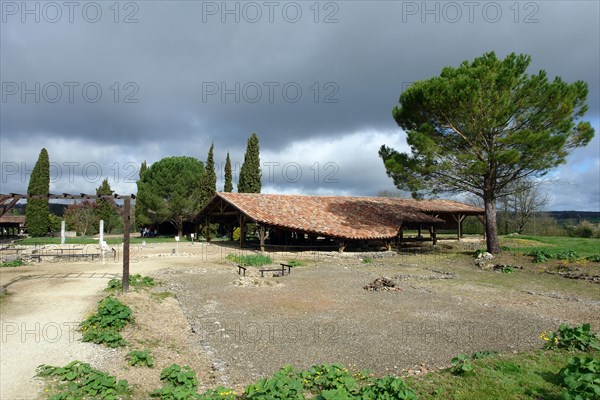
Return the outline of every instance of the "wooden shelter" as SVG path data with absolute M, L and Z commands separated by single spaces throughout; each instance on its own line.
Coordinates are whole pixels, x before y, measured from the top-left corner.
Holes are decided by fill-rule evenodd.
M 403 234 L 406 229 L 419 230 L 419 240 L 424 240 L 420 233 L 423 228 L 429 232 L 429 240 L 436 244 L 436 228 L 453 221 L 460 226 L 466 215 L 484 215 L 483 209 L 453 201 L 444 200 L 420 201 L 409 199 L 373 197 L 311 196 L 219 192 L 206 204 L 199 214 L 199 218 L 207 229 L 206 234 L 208 238 L 208 224 L 219 223 L 240 228 L 240 246 L 246 245 L 247 224 L 251 223 L 256 225 L 260 250 L 264 250 L 268 239 L 270 245 L 295 243 L 307 246 L 318 246 L 319 242 L 335 245 L 340 252 L 344 250 L 348 244 L 375 242 L 383 243 L 387 249 L 391 249 L 393 243 L 404 240 Z

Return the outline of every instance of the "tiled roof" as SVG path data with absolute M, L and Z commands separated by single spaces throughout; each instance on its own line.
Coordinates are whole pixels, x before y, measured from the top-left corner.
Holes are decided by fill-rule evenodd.
M 432 201 L 417 201 L 409 199 L 372 197 L 311 196 L 239 193 L 231 193 L 219 192 L 211 203 L 219 197 L 255 221 L 262 224 L 326 236 L 353 239 L 378 239 L 393 238 L 397 235 L 402 223 L 442 223 L 442 220 L 427 215 L 423 212 L 458 212 L 461 208 L 465 211 L 483 213 L 482 209 L 451 201 L 438 200 Z
M 0 223 L 9 224 L 24 224 L 25 222 L 25 216 L 23 215 L 4 215 L 0 217 Z

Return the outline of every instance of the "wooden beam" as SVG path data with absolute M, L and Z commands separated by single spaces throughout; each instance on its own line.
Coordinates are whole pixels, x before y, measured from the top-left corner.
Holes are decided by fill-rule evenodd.
M 123 262 L 122 285 L 122 293 L 125 294 L 127 293 L 129 286 L 129 268 L 130 246 L 130 198 L 125 198 L 124 201 L 123 217 L 124 225 L 124 231 L 123 254 Z

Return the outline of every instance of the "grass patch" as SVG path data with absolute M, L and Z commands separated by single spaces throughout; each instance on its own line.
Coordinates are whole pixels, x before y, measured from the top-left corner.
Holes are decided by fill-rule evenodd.
M 262 254 L 241 255 L 241 256 L 236 255 L 232 254 L 227 254 L 226 259 L 234 262 L 240 265 L 245 266 L 249 266 L 260 267 L 260 266 L 272 264 L 273 262 L 270 256 Z
M 162 291 L 164 292 L 152 292 L 150 295 L 152 299 L 158 302 L 162 302 L 163 301 L 167 298 L 171 297 L 175 298 L 175 296 L 172 292 L 166 291 Z
M 504 236 L 502 239 L 503 242 L 510 246 L 511 251 L 515 251 L 521 253 L 527 253 L 539 250 L 546 249 L 552 253 L 565 253 L 571 251 L 583 257 L 587 257 L 595 255 L 600 252 L 600 239 L 596 238 L 559 237 L 533 236 L 520 236 L 517 238 Z
M 154 286 L 156 284 L 154 278 L 138 274 L 134 274 L 129 276 L 129 282 L 130 288 L 139 289 L 149 288 Z M 111 292 L 111 291 L 122 292 L 122 279 L 110 279 L 105 290 Z
M 590 353 L 575 353 L 563 350 L 544 351 L 540 350 L 514 355 L 491 355 L 473 360 L 474 369 L 472 373 L 459 375 L 453 374 L 451 369 L 444 370 L 420 376 L 409 377 L 405 379 L 407 383 L 415 392 L 419 399 L 449 399 L 476 400 L 489 398 L 502 399 L 559 399 L 562 391 L 561 380 L 558 374 L 573 356 L 589 355 Z

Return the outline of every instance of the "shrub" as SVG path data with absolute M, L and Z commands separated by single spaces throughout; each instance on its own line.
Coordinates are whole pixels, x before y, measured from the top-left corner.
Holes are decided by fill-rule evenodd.
M 392 376 L 388 376 L 377 380 L 371 385 L 365 386 L 359 391 L 363 399 L 380 399 L 387 400 L 398 399 L 415 400 L 418 398 L 402 379 Z
M 25 264 L 23 260 L 19 259 L 16 259 L 14 260 L 0 263 L 0 268 L 13 267 L 17 267 L 21 266 Z
M 80 324 L 80 328 L 83 333 L 83 342 L 92 342 L 98 344 L 104 344 L 110 347 L 126 346 L 127 342 L 122 337 L 119 332 L 126 324 L 133 320 L 131 309 L 123 304 L 118 299 L 109 296 L 100 301 L 96 312 L 90 316 Z
M 588 351 L 592 349 L 600 350 L 600 340 L 597 335 L 591 332 L 590 325 L 589 323 L 571 327 L 566 324 L 561 324 L 557 332 L 551 332 L 548 336 L 544 331 L 539 337 L 546 342 L 543 347 L 547 349 L 558 348 L 562 348 L 570 350 L 575 350 Z
M 301 261 L 296 259 L 292 259 L 287 262 L 287 264 L 293 267 L 299 267 L 304 265 L 305 264 Z
M 110 375 L 104 372 L 92 368 L 89 364 L 78 361 L 74 361 L 63 367 L 57 367 L 45 365 L 41 365 L 37 368 L 36 375 L 40 377 L 51 377 L 56 379 L 60 382 L 57 387 L 59 393 L 53 396 L 52 399 L 117 399 L 129 394 L 131 390 L 126 379 L 117 381 L 116 377 Z
M 450 369 L 451 372 L 456 375 L 460 375 L 468 373 L 474 370 L 474 365 L 469 359 L 467 355 L 463 354 L 459 354 L 451 360 L 452 366 Z
M 127 354 L 127 357 L 129 365 L 134 366 L 140 364 L 143 366 L 152 367 L 154 366 L 154 361 L 149 350 L 145 349 L 147 350 L 140 351 L 142 350 L 132 351 Z
M 600 262 L 600 254 L 594 254 L 596 255 L 592 255 L 588 257 L 587 256 L 587 260 L 591 262 Z
M 197 392 L 197 387 L 198 383 L 195 372 L 188 366 L 181 366 L 173 363 L 170 367 L 164 368 L 161 372 L 160 378 L 164 385 L 162 388 L 153 390 L 150 394 L 151 397 L 158 397 L 163 400 L 188 399 L 198 399 L 201 397 Z
M 583 357 L 571 357 L 568 362 L 567 366 L 561 369 L 558 376 L 561 380 L 561 385 L 565 387 L 561 395 L 561 399 L 567 400 L 590 399 L 596 399 L 600 398 L 600 360 L 589 356 Z
M 304 399 L 302 382 L 291 366 L 285 366 L 275 373 L 272 377 L 263 379 L 246 387 L 244 395 L 244 399 L 279 399 L 300 400 Z
M 359 385 L 355 378 L 350 375 L 347 368 L 346 368 L 340 364 L 335 363 L 330 365 L 325 364 L 313 366 L 307 370 L 299 373 L 300 378 L 302 379 L 304 388 L 314 393 L 321 392 L 325 390 L 338 389 L 343 389 L 348 392 L 351 392 L 358 389 Z

